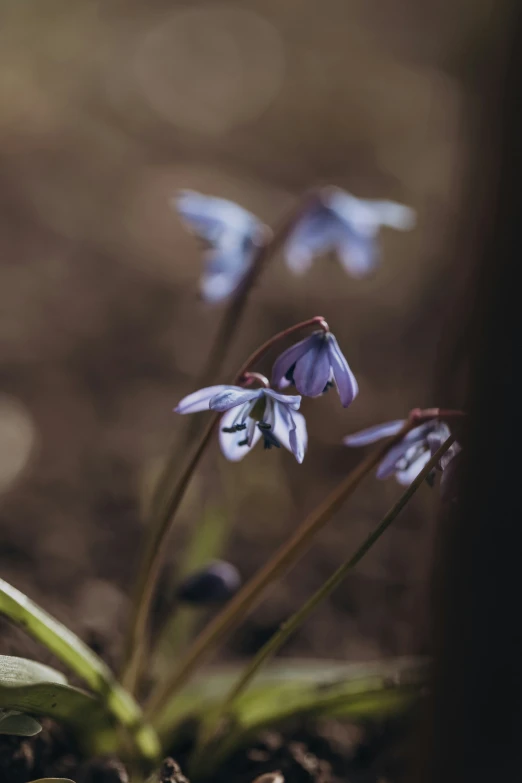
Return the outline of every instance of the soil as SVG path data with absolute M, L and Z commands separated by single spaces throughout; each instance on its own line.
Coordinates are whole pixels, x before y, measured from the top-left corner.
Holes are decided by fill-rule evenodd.
M 248 746 L 232 755 L 222 767 L 200 783 L 392 783 L 399 778 L 405 763 L 403 740 L 406 734 L 404 720 L 393 720 L 365 727 L 333 721 L 297 725 L 285 734 L 273 731 L 260 733 Z M 0 783 L 26 783 L 45 776 L 71 777 L 76 783 L 129 783 L 129 776 L 122 762 L 116 758 L 83 759 L 75 747 L 73 739 L 52 721 L 44 721 L 42 733 L 33 738 L 25 739 L 0 736 Z M 172 758 L 166 758 L 157 774 L 159 783 L 190 783 L 183 773 L 185 750 L 178 749 L 179 764 Z

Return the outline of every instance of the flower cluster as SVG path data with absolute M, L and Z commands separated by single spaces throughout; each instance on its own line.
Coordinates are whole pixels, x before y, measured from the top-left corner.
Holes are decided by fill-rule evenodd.
M 378 234 L 382 225 L 399 230 L 410 230 L 415 224 L 415 212 L 410 208 L 392 201 L 360 199 L 338 188 L 324 188 L 303 212 L 288 236 L 285 245 L 285 256 L 288 268 L 297 275 L 308 270 L 314 258 L 331 251 L 335 252 L 345 270 L 355 278 L 364 277 L 375 269 L 379 260 Z M 261 221 L 248 211 L 231 201 L 185 190 L 171 201 L 189 229 L 208 244 L 201 284 L 202 297 L 208 302 L 217 302 L 227 298 L 237 290 L 251 266 L 257 249 L 264 244 L 269 232 Z
M 239 385 L 220 385 L 203 388 L 182 399 L 174 410 L 181 414 L 209 410 L 221 413 L 219 438 L 222 452 L 231 461 L 239 461 L 261 440 L 266 449 L 286 447 L 301 464 L 307 448 L 307 431 L 305 419 L 299 411 L 302 397 L 317 398 L 335 386 L 343 407 L 348 407 L 358 395 L 357 381 L 335 338 L 324 319 L 317 317 L 290 330 L 313 324 L 320 327 L 282 352 L 273 365 L 271 383 L 253 372 L 262 388 L 252 388 L 251 379 L 239 378 Z M 327 187 L 320 190 L 307 200 L 286 230 L 283 246 L 287 267 L 297 275 L 307 271 L 315 257 L 334 251 L 345 270 L 353 277 L 360 278 L 372 272 L 379 262 L 379 231 L 382 226 L 408 231 L 415 225 L 415 212 L 408 207 L 391 201 L 360 199 L 336 187 Z M 207 301 L 216 302 L 228 297 L 238 290 L 269 237 L 269 231 L 256 216 L 231 201 L 207 196 L 193 191 L 183 191 L 172 202 L 189 229 L 208 244 L 201 284 L 202 295 Z M 421 471 L 450 433 L 447 425 L 435 416 L 406 431 L 404 420 L 393 421 L 347 436 L 343 441 L 347 446 L 362 446 L 386 437 L 395 437 L 404 428 L 406 434 L 390 447 L 377 470 L 377 477 L 383 479 L 393 475 L 400 484 L 409 485 Z M 456 442 L 440 461 L 439 469 L 444 471 L 461 448 Z M 297 395 L 279 393 L 293 386 Z

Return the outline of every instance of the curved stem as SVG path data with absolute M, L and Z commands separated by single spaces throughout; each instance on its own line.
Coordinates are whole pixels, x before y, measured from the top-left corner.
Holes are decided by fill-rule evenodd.
M 159 551 L 170 528 L 172 518 L 180 504 L 193 472 L 210 439 L 218 418 L 214 417 L 202 434 L 199 443 L 188 460 L 181 474 L 172 487 L 172 477 L 185 454 L 188 444 L 195 433 L 194 424 L 190 423 L 180 445 L 176 445 L 168 458 L 151 502 L 152 520 L 145 546 L 145 553 L 140 565 L 134 592 L 133 609 L 124 646 L 122 681 L 131 692 L 135 692 L 147 646 L 146 633 L 147 617 L 155 584 L 161 565 L 162 555 Z M 276 230 L 268 241 L 258 247 L 249 270 L 241 284 L 236 291 L 225 313 L 197 386 L 202 388 L 210 384 L 218 373 L 245 309 L 250 294 L 267 262 L 282 245 L 298 221 L 320 198 L 320 192 L 312 191 L 302 199 L 294 210 Z M 246 363 L 241 369 L 241 375 L 250 367 L 252 363 Z
M 148 643 L 146 632 L 148 615 L 164 554 L 163 545 L 170 530 L 173 518 L 179 507 L 192 476 L 210 440 L 221 414 L 214 414 L 208 423 L 193 451 L 190 455 L 174 485 L 161 499 L 156 507 L 155 524 L 147 545 L 135 590 L 132 615 L 127 640 L 125 663 L 121 681 L 129 691 L 135 693 Z M 251 354 L 237 372 L 233 385 L 240 384 L 246 374 L 276 343 L 295 332 L 316 324 L 327 330 L 328 326 L 321 315 L 294 325 L 276 334 Z
M 441 446 L 398 500 L 350 558 L 334 572 L 331 576 L 292 617 L 283 624 L 247 665 L 243 673 L 220 705 L 218 712 L 212 715 L 212 722 L 205 732 L 203 742 L 209 741 L 212 729 L 219 724 L 221 717 L 225 715 L 261 668 L 282 646 L 308 618 L 315 608 L 339 586 L 348 574 L 362 559 L 393 522 L 416 492 L 443 455 L 454 442 L 455 436 L 451 435 Z
M 318 326 L 326 332 L 330 331 L 329 327 L 325 319 L 321 316 L 314 316 L 314 317 L 293 325 L 271 337 L 250 355 L 238 372 L 234 383 L 240 383 L 249 368 L 257 363 L 272 347 L 285 338 L 292 334 L 314 325 Z
M 383 458 L 391 447 L 400 441 L 413 426 L 409 420 L 397 435 L 387 441 L 363 460 L 303 522 L 289 539 L 208 625 L 203 630 L 190 647 L 169 680 L 157 687 L 151 696 L 147 705 L 146 714 L 153 716 L 154 721 L 159 720 L 161 711 L 168 703 L 171 698 L 188 680 L 193 672 L 209 655 L 217 643 L 242 620 L 260 600 L 268 586 L 290 569 L 307 550 L 316 534 L 325 526 L 332 516 L 355 490 L 362 480 Z
M 159 508 L 157 512 L 153 533 L 149 538 L 140 569 L 133 602 L 133 612 L 131 617 L 127 639 L 126 661 L 121 680 L 123 685 L 131 692 L 135 692 L 147 646 L 147 619 L 164 554 L 163 545 L 170 530 L 172 519 L 180 505 L 193 474 L 210 440 L 221 414 L 213 414 L 200 439 L 186 463 L 171 492 Z
M 321 191 L 309 191 L 300 201 L 294 209 L 274 231 L 266 242 L 258 246 L 248 272 L 230 301 L 225 312 L 210 350 L 204 367 L 196 382 L 196 388 L 203 388 L 212 384 L 219 373 L 228 350 L 236 334 L 238 325 L 243 315 L 251 293 L 261 274 L 269 261 L 284 243 L 295 226 L 305 213 L 321 199 Z M 167 461 L 163 472 L 160 478 L 152 500 L 152 510 L 161 502 L 162 495 L 167 492 L 171 477 L 176 470 L 186 451 L 186 446 L 198 431 L 198 422 L 193 418 L 188 424 L 180 443 L 175 445 Z

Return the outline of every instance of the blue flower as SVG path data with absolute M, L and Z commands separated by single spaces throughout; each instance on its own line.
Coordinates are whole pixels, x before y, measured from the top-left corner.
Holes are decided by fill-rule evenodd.
M 401 230 L 409 230 L 415 225 L 415 212 L 410 208 L 391 201 L 369 200 L 359 199 L 344 191 L 334 187 L 324 189 L 320 199 L 304 214 L 291 233 L 286 243 L 286 261 L 290 269 L 297 274 L 302 274 L 310 268 L 313 258 L 331 251 L 335 251 L 344 269 L 355 278 L 362 278 L 374 270 L 379 261 L 378 233 L 382 225 Z
M 258 218 L 238 205 L 228 200 L 206 196 L 195 191 L 183 190 L 173 201 L 174 206 L 190 230 L 210 245 L 205 254 L 205 267 L 200 282 L 203 298 L 209 302 L 217 302 L 227 298 L 238 288 L 251 266 L 256 249 L 266 238 L 266 228 Z
M 377 469 L 377 478 L 385 479 L 393 475 L 400 484 L 407 486 L 415 479 L 430 459 L 432 455 L 432 444 L 436 436 L 439 446 L 451 435 L 446 423 L 433 419 L 418 426 L 409 431 L 402 439 L 389 450 Z M 396 420 L 369 428 L 344 438 L 343 443 L 348 446 L 355 447 L 369 444 L 386 437 L 391 437 L 399 433 L 406 422 L 405 420 Z
M 343 406 L 348 407 L 358 394 L 358 384 L 333 334 L 323 330 L 319 330 L 282 353 L 275 362 L 272 373 L 272 384 L 281 388 L 293 384 L 302 395 L 310 397 L 320 396 L 335 384 Z
M 174 411 L 181 414 L 191 413 L 206 410 L 214 410 L 224 414 L 221 420 L 219 437 L 221 449 L 225 457 L 231 461 L 240 461 L 259 440 L 263 439 L 265 449 L 283 446 L 292 452 L 300 464 L 303 460 L 307 445 L 307 432 L 305 419 L 298 411 L 301 400 L 301 396 L 283 395 L 268 388 L 248 389 L 236 386 L 219 385 L 202 389 L 189 395 L 181 400 Z

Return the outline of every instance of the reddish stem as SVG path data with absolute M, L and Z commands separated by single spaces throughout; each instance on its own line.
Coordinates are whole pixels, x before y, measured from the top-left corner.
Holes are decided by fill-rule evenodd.
M 416 408 L 411 410 L 407 420 L 413 424 L 420 424 L 431 420 L 435 418 L 445 420 L 463 420 L 468 415 L 464 412 L 459 410 L 435 408 L 436 407 L 424 409 Z
M 277 343 L 294 333 L 311 326 L 319 326 L 323 331 L 328 332 L 330 331 L 329 325 L 322 316 L 316 316 L 312 318 L 294 325 L 278 333 L 269 339 L 251 354 L 238 372 L 233 383 L 239 385 L 243 379 L 248 373 L 249 368 L 254 365 Z

